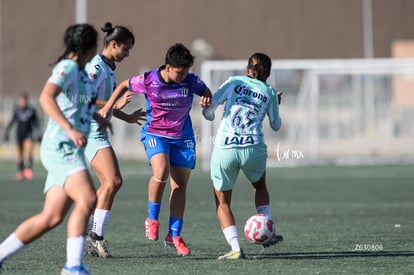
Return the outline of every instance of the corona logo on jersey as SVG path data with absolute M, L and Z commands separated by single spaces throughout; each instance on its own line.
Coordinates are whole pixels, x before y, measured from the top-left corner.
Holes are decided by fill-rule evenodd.
M 234 91 L 239 95 L 246 95 L 255 98 L 257 98 L 262 101 L 266 103 L 268 98 L 268 97 L 260 93 L 253 90 L 248 89 L 246 86 L 242 85 L 237 85 Z

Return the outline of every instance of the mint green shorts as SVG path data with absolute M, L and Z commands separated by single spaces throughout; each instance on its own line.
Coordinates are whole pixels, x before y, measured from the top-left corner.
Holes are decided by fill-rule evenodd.
M 109 140 L 109 137 L 106 131 L 94 131 L 93 128 L 92 128 L 87 141 L 87 145 L 85 149 L 85 155 L 88 161 L 92 161 L 98 151 L 103 148 L 110 147 L 112 146 Z
M 216 190 L 221 191 L 232 190 L 237 179 L 240 170 L 242 170 L 249 181 L 253 183 L 258 181 L 262 177 L 266 170 L 267 152 L 267 147 L 264 143 L 245 147 L 227 149 L 214 147 L 211 158 L 211 178 Z
M 87 169 L 84 154 L 84 148 L 77 148 L 72 141 L 66 141 L 58 142 L 51 140 L 47 140 L 43 139 L 40 149 L 40 158 L 44 167 L 48 172 L 44 190 L 44 194 L 52 187 L 57 184 L 63 187 L 68 176 L 79 171 Z

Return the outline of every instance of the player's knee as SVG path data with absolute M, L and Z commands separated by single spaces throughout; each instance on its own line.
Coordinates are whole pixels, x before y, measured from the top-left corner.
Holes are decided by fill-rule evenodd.
M 62 214 L 56 214 L 52 215 L 45 215 L 44 218 L 44 223 L 43 223 L 47 230 L 53 229 L 54 228 L 59 225 L 63 221 L 65 216 Z
M 103 190 L 105 190 L 105 193 L 112 194 L 117 192 L 121 187 L 123 183 L 122 177 L 118 176 L 114 176 L 105 179 L 101 181 L 101 185 L 100 189 Z
M 95 209 L 97 201 L 97 198 L 96 193 L 94 193 L 90 195 L 86 195 L 82 197 L 77 199 L 75 202 L 75 208 L 77 208 L 86 213 L 90 213 Z
M 151 180 L 156 182 L 159 183 L 166 183 L 168 180 L 168 176 L 166 177 L 160 177 L 152 176 Z
M 121 187 L 123 183 L 122 177 L 118 176 L 113 177 L 110 181 L 110 183 L 109 188 L 111 192 L 117 192 Z

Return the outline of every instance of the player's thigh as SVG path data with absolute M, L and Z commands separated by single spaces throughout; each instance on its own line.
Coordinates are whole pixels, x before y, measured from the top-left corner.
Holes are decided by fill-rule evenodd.
M 111 182 L 117 179 L 121 180 L 121 174 L 120 172 L 118 160 L 114 151 L 112 147 L 105 147 L 98 150 L 91 162 L 92 167 L 94 171 L 99 179 L 101 183 L 106 182 Z
M 72 204 L 72 200 L 70 198 L 65 192 L 61 186 L 57 185 L 51 188 L 46 192 L 44 205 L 42 211 L 42 215 L 44 215 L 48 220 L 53 219 L 57 222 L 60 222 L 65 216 L 69 209 Z
M 213 182 L 214 188 L 219 191 L 223 191 L 232 190 L 236 181 L 239 171 L 239 163 L 237 157 L 237 150 L 239 149 L 231 148 L 227 149 L 214 147 L 211 157 L 210 166 L 211 178 Z
M 169 156 L 165 153 L 157 153 L 151 157 L 150 162 L 151 168 L 153 172 L 153 176 L 157 179 L 156 180 L 162 181 L 166 181 L 168 179 L 170 171 L 170 165 Z
M 264 144 L 259 144 L 255 145 L 246 147 L 239 151 L 239 155 L 238 156 L 240 160 L 241 169 L 250 182 L 255 182 L 259 181 L 261 177 L 262 177 L 266 170 L 267 152 L 267 146 Z
M 65 193 L 76 203 L 81 203 L 87 205 L 95 204 L 96 200 L 96 194 L 95 189 L 92 183 L 92 180 L 89 173 L 87 169 L 84 169 L 71 174 L 67 178 L 64 187 Z
M 55 185 L 59 185 L 63 188 L 69 176 L 79 171 L 87 170 L 87 166 L 84 155 L 83 148 L 79 148 L 74 145 L 73 142 L 68 141 L 64 142 L 54 142 L 50 140 L 43 140 L 41 145 L 40 156 L 41 161 L 48 174 L 47 175 L 44 191 L 46 192 Z
M 191 173 L 191 169 L 189 168 L 181 167 L 177 167 L 171 166 L 170 171 L 171 176 L 170 183 L 172 187 L 185 187 L 187 184 Z

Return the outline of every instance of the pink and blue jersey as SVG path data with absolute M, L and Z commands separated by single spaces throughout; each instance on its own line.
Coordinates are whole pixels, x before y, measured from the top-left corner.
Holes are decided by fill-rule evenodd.
M 137 93 L 141 93 L 145 95 L 146 101 L 147 123 L 142 127 L 142 132 L 169 138 L 179 139 L 184 137 L 193 136 L 193 132 L 191 119 L 189 114 L 192 106 L 193 96 L 195 94 L 200 96 L 205 91 L 206 87 L 205 83 L 196 75 L 189 72 L 186 78 L 180 83 L 165 83 L 160 75 L 160 71 L 164 68 L 164 66 L 157 69 L 154 69 L 141 75 L 131 77 L 129 80 L 129 90 Z

